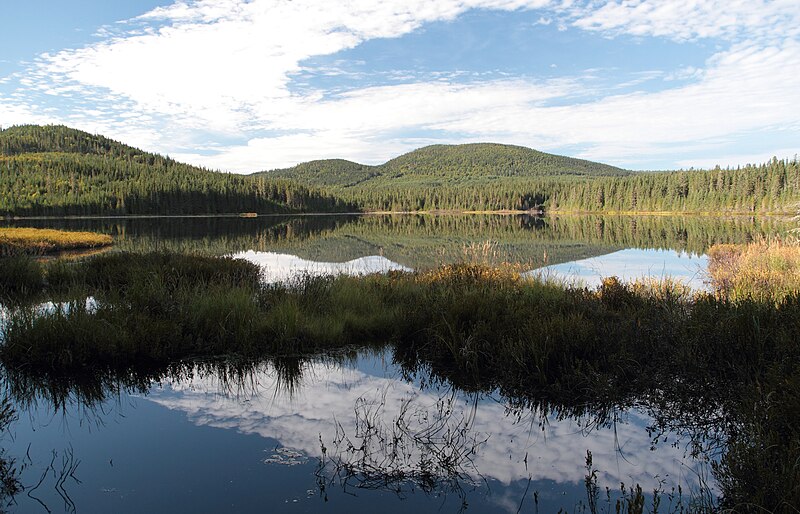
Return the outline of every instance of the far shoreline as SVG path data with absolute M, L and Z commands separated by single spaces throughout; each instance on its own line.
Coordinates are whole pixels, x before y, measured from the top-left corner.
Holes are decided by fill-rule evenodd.
M 748 211 L 593 211 L 571 210 L 513 210 L 509 209 L 493 210 L 472 210 L 451 209 L 445 210 L 397 211 L 392 210 L 378 211 L 275 213 L 257 213 L 257 216 L 244 216 L 240 213 L 198 214 L 146 214 L 63 216 L 7 216 L 0 218 L 4 222 L 46 220 L 102 220 L 125 219 L 196 219 L 227 218 L 250 219 L 283 217 L 288 218 L 326 216 L 343 216 L 414 215 L 439 216 L 466 215 L 527 215 L 539 217 L 547 217 L 555 215 L 582 216 L 588 215 L 601 216 L 661 216 L 736 217 L 784 217 L 788 218 L 796 216 L 795 212 L 775 211 L 752 212 Z

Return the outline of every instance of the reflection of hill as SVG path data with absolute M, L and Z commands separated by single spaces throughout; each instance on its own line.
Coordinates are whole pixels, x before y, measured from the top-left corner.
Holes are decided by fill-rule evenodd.
M 390 260 L 415 269 L 434 267 L 445 263 L 466 261 L 494 265 L 506 262 L 520 264 L 527 268 L 535 268 L 550 263 L 560 263 L 609 253 L 620 248 L 613 246 L 600 246 L 577 241 L 564 241 L 532 237 L 535 228 L 505 226 L 499 231 L 489 227 L 464 227 L 460 230 L 442 225 L 432 229 L 423 225 L 431 221 L 402 219 L 398 225 L 386 219 L 377 221 L 367 219 L 302 242 L 288 240 L 282 251 L 310 260 L 343 262 L 365 255 L 382 255 Z M 506 217 L 503 224 L 514 220 Z
M 598 256 L 625 248 L 669 249 L 701 254 L 712 244 L 722 242 L 746 242 L 766 234 L 777 232 L 783 225 L 776 219 L 645 216 L 566 216 L 546 217 L 481 215 L 461 216 L 397 215 L 393 216 L 328 216 L 236 218 L 168 218 L 25 220 L 24 225 L 95 231 L 112 234 L 116 241 L 115 249 L 125 251 L 171 250 L 218 254 L 229 254 L 251 250 L 295 255 L 306 260 L 322 262 L 347 262 L 361 257 L 381 255 L 406 267 L 422 268 L 448 262 L 471 261 L 489 264 L 504 262 L 518 263 L 531 268 Z
M 534 268 L 547 264 L 555 264 L 602 255 L 624 248 L 668 249 L 702 254 L 710 245 L 720 242 L 745 242 L 764 234 L 775 232 L 781 224 L 777 221 L 746 218 L 596 216 L 569 216 L 540 218 L 525 216 L 410 216 L 366 216 L 303 241 L 287 239 L 281 242 L 281 252 L 294 254 L 309 260 L 342 262 L 366 255 L 382 255 L 393 261 L 414 268 L 433 266 L 445 262 L 472 260 L 489 264 L 504 262 L 517 263 Z

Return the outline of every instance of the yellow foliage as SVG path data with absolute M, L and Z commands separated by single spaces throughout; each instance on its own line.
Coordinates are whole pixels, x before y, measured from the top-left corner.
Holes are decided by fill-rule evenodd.
M 731 299 L 747 297 L 780 299 L 788 295 L 800 292 L 800 244 L 796 241 L 775 238 L 757 241 L 746 245 L 716 245 L 709 250 L 709 272 L 714 290 L 719 297 Z
M 75 232 L 46 229 L 24 228 L 0 228 L 0 256 L 22 254 L 42 254 L 57 251 L 87 248 L 96 248 L 111 245 L 113 241 L 110 235 L 88 232 Z

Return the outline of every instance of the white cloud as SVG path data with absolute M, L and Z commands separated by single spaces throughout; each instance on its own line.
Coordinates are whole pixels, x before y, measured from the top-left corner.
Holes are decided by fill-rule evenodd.
M 678 40 L 705 38 L 747 39 L 760 38 L 780 40 L 789 37 L 797 37 L 800 32 L 800 3 L 794 0 L 623 0 L 607 2 L 597 8 L 592 4 L 588 7 L 576 8 L 574 26 L 588 30 L 602 31 L 611 34 L 666 37 Z
M 56 122 L 56 118 L 44 115 L 36 109 L 17 101 L 11 101 L 0 95 L 0 127 L 4 128 L 12 125 L 33 124 L 46 124 Z
M 323 2 L 312 0 L 186 0 L 155 9 L 112 30 L 99 43 L 40 57 L 34 67 L 17 78 L 22 94 L 0 108 L 0 123 L 36 122 L 54 117 L 34 105 L 30 92 L 85 98 L 90 105 L 73 107 L 72 125 L 207 166 L 236 171 L 270 169 L 316 158 L 341 157 L 375 164 L 427 142 L 498 141 L 552 150 L 579 146 L 582 156 L 626 164 L 650 155 L 669 155 L 682 146 L 717 148 L 752 131 L 795 126 L 800 117 L 800 42 L 800 3 L 793 0 L 709 0 L 578 2 L 552 2 L 548 0 L 442 0 Z M 298 92 L 290 87 L 304 72 L 341 74 L 344 68 L 311 69 L 305 61 L 311 57 L 331 55 L 376 38 L 399 38 L 431 22 L 452 20 L 470 9 L 540 9 L 539 23 L 570 26 L 611 37 L 623 35 L 689 40 L 712 38 L 726 45 L 707 61 L 705 69 L 685 68 L 623 78 L 600 89 L 597 78 L 584 74 L 543 81 L 532 77 L 482 80 L 453 74 L 422 80 L 404 72 L 403 82 L 340 92 L 308 89 Z M 249 143 L 223 146 L 210 157 L 192 149 L 209 145 L 215 134 Z M 618 93 L 642 80 L 662 80 L 666 89 L 654 92 Z

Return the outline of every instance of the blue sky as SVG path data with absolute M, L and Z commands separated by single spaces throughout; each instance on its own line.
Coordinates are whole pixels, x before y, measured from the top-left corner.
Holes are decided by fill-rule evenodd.
M 514 144 L 606 162 L 632 169 L 662 169 L 735 165 L 800 154 L 800 3 L 796 0 L 395 0 L 354 0 L 348 3 L 313 0 L 206 0 L 109 2 L 96 0 L 65 2 L 31 0 L 4 5 L 4 26 L 0 34 L 0 124 L 62 123 L 210 168 L 246 172 L 282 167 L 313 159 L 338 157 L 374 164 L 427 144 L 489 141 Z

